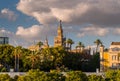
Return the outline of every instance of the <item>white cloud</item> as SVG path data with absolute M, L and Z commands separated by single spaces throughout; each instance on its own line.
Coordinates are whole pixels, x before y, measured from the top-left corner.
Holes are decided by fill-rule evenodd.
M 120 35 L 120 28 L 119 27 L 117 28 L 112 29 L 114 34 Z
M 109 33 L 109 29 L 107 28 L 103 28 L 95 26 L 92 25 L 92 26 L 87 27 L 83 28 L 82 27 L 77 35 L 78 37 L 82 37 L 86 35 L 90 35 L 103 36 L 107 35 Z
M 43 28 L 44 27 L 40 27 L 39 25 L 34 25 L 34 26 L 27 28 L 23 28 L 22 26 L 18 27 L 18 29 L 16 33 L 16 35 L 18 35 L 25 38 L 32 38 L 38 36 Z
M 17 15 L 12 11 L 6 8 L 5 8 L 1 10 L 0 17 L 5 18 L 7 18 L 9 20 L 15 21 L 17 17 Z
M 27 28 L 20 26 L 18 28 L 16 32 L 16 35 L 19 36 L 24 39 L 28 41 L 35 41 L 36 39 L 36 41 L 45 39 L 47 35 L 49 37 L 50 36 L 54 36 L 56 29 L 56 27 L 49 27 L 41 25 L 34 25 L 32 26 Z
M 77 37 L 84 37 L 85 35 L 85 33 L 79 33 L 78 32 Z
M 86 13 L 86 12 L 89 8 L 89 6 L 84 4 L 80 4 L 78 5 L 74 8 L 70 9 L 65 9 L 55 8 L 51 8 L 51 11 L 54 17 L 60 20 L 63 20 L 65 22 L 72 22 L 72 19 L 78 17 L 79 16 L 79 18 L 82 14 Z M 63 13 L 63 14 L 62 15 L 62 13 Z M 80 15 L 78 15 L 78 14 L 79 14 Z

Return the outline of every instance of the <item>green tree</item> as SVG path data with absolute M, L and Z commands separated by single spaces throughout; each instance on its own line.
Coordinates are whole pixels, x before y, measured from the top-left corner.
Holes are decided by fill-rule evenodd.
M 95 70 L 100 67 L 100 60 L 99 53 L 98 53 L 94 55 L 93 55 L 91 59 L 88 60 L 90 61 L 86 62 L 89 64 L 85 65 L 84 66 L 85 63 L 82 64 L 82 70 L 84 70 L 85 72 L 85 70 L 93 72 L 97 71 Z M 86 68 L 86 66 L 87 66 L 87 67 Z
M 93 42 L 95 43 L 97 47 L 96 48 L 96 54 L 98 52 L 98 48 L 100 44 L 101 46 L 102 42 L 100 39 L 97 39 Z
M 69 68 L 67 69 L 77 70 L 81 70 L 81 65 L 82 67 L 81 62 L 82 57 L 81 54 L 77 53 L 69 53 L 69 52 L 65 54 L 63 61 L 63 65 L 65 65 L 65 67 Z
M 74 45 L 74 41 L 73 40 L 69 38 L 69 39 L 66 40 L 67 46 L 71 51 L 72 45 L 73 43 Z
M 53 62 L 54 67 L 58 67 L 62 65 L 62 62 L 65 55 L 65 51 L 64 48 L 60 47 L 57 47 L 52 49 Z
M 34 69 L 35 69 L 35 66 L 37 65 L 34 65 L 38 63 L 39 59 L 40 56 L 38 55 L 36 51 L 33 51 L 32 53 L 25 57 L 30 60 L 31 64 L 31 68 Z
M 25 48 L 20 49 L 22 50 L 22 56 L 21 54 L 19 61 L 20 59 L 19 65 L 19 69 L 20 67 L 19 71 L 23 71 L 24 72 L 28 71 L 31 67 L 31 62 L 32 61 L 28 60 L 27 55 L 28 57 L 31 53 L 31 51 Z
M 60 67 L 63 63 L 63 59 L 65 55 L 65 51 L 63 47 L 56 47 L 54 48 L 53 47 L 49 48 L 43 49 L 40 55 L 41 65 L 41 69 L 45 69 L 43 70 L 47 69 L 45 70 L 55 69 L 56 67 Z
M 4 66 L 2 67 L 5 67 L 7 70 L 8 72 L 11 66 L 12 68 L 14 66 L 13 62 L 14 63 L 13 53 L 14 49 L 14 47 L 10 45 L 4 44 L 6 45 L 0 45 L 0 64 Z

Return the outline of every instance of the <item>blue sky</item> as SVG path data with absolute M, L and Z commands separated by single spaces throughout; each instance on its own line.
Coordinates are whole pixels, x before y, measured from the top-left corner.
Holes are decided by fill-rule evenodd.
M 25 47 L 29 46 L 35 42 L 40 41 L 44 41 L 46 37 L 47 36 L 49 40 L 49 44 L 52 46 L 54 41 L 54 37 L 57 35 L 57 31 L 56 31 L 59 23 L 59 19 L 63 21 L 62 26 L 63 24 L 64 35 L 68 38 L 72 38 L 75 43 L 73 47 L 77 44 L 78 40 L 85 44 L 85 46 L 94 46 L 94 43 L 93 43 L 96 39 L 100 39 L 106 47 L 109 47 L 111 42 L 116 41 L 120 41 L 120 1 L 118 0 L 68 0 L 1 0 L 0 3 L 0 34 L 1 36 L 5 35 L 9 37 L 10 39 L 10 44 L 15 45 L 13 46 L 20 45 Z

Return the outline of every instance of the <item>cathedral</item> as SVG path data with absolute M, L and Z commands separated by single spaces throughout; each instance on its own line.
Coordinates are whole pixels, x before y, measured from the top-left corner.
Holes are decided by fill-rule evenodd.
M 65 47 L 66 45 L 65 40 L 66 42 L 66 39 L 63 35 L 62 22 L 60 19 L 59 25 L 57 31 L 57 35 L 54 39 L 54 47 L 56 47 L 60 46 Z M 40 48 L 38 45 L 33 45 L 31 46 L 30 46 L 27 48 L 33 51 L 41 49 Z M 46 39 L 43 44 L 41 48 L 45 48 L 49 48 L 48 40 L 46 36 Z
M 62 25 L 62 21 L 60 20 L 57 32 L 57 35 L 54 39 L 54 47 L 62 46 L 65 47 L 66 43 L 65 45 L 66 38 L 64 38 L 63 33 Z

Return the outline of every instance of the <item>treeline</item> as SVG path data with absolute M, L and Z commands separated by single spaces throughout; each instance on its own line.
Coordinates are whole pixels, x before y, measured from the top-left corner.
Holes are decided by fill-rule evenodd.
M 84 53 L 75 53 L 67 51 L 64 48 L 60 47 L 52 47 L 44 49 L 41 49 L 37 51 L 31 51 L 28 49 L 24 48 L 20 46 L 15 47 L 10 45 L 0 45 L 0 70 L 1 72 L 10 71 L 11 67 L 12 69 L 13 67 L 14 71 L 26 72 L 31 69 L 38 69 L 42 71 L 49 72 L 49 71 L 54 69 L 66 71 L 67 70 L 74 70 L 89 71 L 96 71 L 96 68 L 99 68 L 99 53 L 94 55 L 92 55 Z
M 60 72 L 56 70 L 53 70 L 49 72 L 46 72 L 38 70 L 29 70 L 31 71 L 27 72 L 27 74 L 19 76 L 14 76 L 16 77 L 12 78 L 7 74 L 0 74 L 0 81 L 120 81 L 120 76 L 119 78 L 120 74 L 120 70 L 115 70 L 117 71 L 111 70 L 106 72 L 104 76 L 98 75 L 93 75 L 85 76 L 87 75 L 80 71 L 74 71 L 64 72 Z

